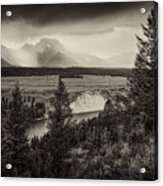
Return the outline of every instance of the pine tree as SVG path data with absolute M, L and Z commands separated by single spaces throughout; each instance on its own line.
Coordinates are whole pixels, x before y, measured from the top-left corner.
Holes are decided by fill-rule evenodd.
M 158 23 L 156 9 L 152 9 L 148 17 L 147 21 L 147 25 L 142 25 L 144 35 L 143 39 L 137 36 L 139 52 L 136 57 L 135 66 L 133 70 L 132 75 L 129 79 L 129 84 L 131 88 L 130 91 L 130 97 L 133 102 L 131 112 L 130 112 L 133 116 L 131 115 L 132 120 L 131 124 L 130 131 L 131 136 L 129 137 L 129 141 L 131 152 L 130 156 L 131 156 L 130 160 L 132 163 L 132 159 L 135 163 L 135 166 L 139 167 L 142 163 L 146 168 L 149 174 L 143 175 L 142 179 L 154 179 L 157 175 L 157 168 L 154 167 L 157 166 L 157 158 L 157 100 L 158 78 L 158 51 L 157 53 L 158 45 L 157 25 Z M 133 177 L 136 179 L 140 177 L 133 173 Z M 135 152 L 138 155 L 131 154 Z M 130 167 L 134 171 L 134 167 Z
M 29 147 L 27 139 L 25 134 L 29 119 L 28 117 L 28 113 L 26 113 L 26 110 L 23 104 L 22 97 L 19 89 L 19 85 L 17 81 L 15 88 L 12 93 L 12 100 L 10 104 L 9 112 L 5 121 L 5 124 L 3 124 L 4 130 L 4 134 L 2 140 L 2 176 L 15 176 L 22 177 L 22 176 L 26 177 L 30 176 L 29 169 L 29 161 L 28 157 L 29 151 Z M 7 170 L 5 165 L 9 163 L 13 165 L 11 170 Z
M 71 134 L 70 132 L 69 134 L 69 124 L 71 117 L 71 110 L 69 106 L 69 100 L 68 96 L 69 96 L 64 84 L 60 77 L 59 76 L 59 81 L 57 90 L 55 92 L 54 109 L 54 113 L 50 114 L 50 120 L 51 120 L 49 124 L 49 136 L 50 134 L 49 141 L 49 145 L 50 151 L 53 157 L 53 161 L 51 170 L 53 171 L 53 176 L 56 177 L 63 177 L 62 169 L 63 165 L 63 159 L 66 154 L 69 147 L 69 142 Z
M 137 110 L 137 113 L 145 113 L 147 117 L 146 128 L 146 130 L 150 131 L 153 130 L 154 116 L 155 113 L 156 115 L 157 107 L 157 94 L 156 96 L 157 88 L 157 69 L 158 57 L 157 48 L 158 44 L 157 25 L 157 12 L 153 9 L 152 9 L 148 17 L 147 21 L 147 25 L 142 25 L 143 32 L 144 36 L 143 39 L 138 36 L 136 36 L 136 37 L 138 41 L 138 49 L 139 51 L 136 57 L 135 66 L 129 79 L 129 84 L 131 88 L 130 91 L 130 95 L 134 102 L 135 108 L 133 109 Z

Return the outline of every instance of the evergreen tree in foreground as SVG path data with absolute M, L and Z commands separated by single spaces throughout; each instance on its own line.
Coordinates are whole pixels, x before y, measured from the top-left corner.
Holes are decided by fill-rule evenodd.
M 131 112 L 129 112 L 133 115 L 129 116 L 132 118 L 131 126 L 131 130 L 129 139 L 130 143 L 131 155 L 132 159 L 136 168 L 131 167 L 132 171 L 137 170 L 143 163 L 148 173 L 143 175 L 141 179 L 153 179 L 157 178 L 157 117 L 157 100 L 158 78 L 157 74 L 158 70 L 158 56 L 157 49 L 158 45 L 157 24 L 157 13 L 153 8 L 148 17 L 146 26 L 142 25 L 144 35 L 143 39 L 137 36 L 139 53 L 137 55 L 135 63 L 135 66 L 133 70 L 132 75 L 129 79 L 130 87 L 131 85 L 130 93 L 130 97 L 133 101 L 133 108 Z M 135 174 L 133 174 L 136 179 Z
M 71 117 L 71 110 L 69 106 L 69 100 L 68 96 L 69 96 L 64 84 L 60 77 L 59 76 L 59 80 L 58 87 L 54 94 L 55 94 L 54 107 L 54 111 L 51 115 L 50 113 L 49 133 L 49 149 L 53 158 L 51 169 L 52 172 L 54 177 L 62 177 L 64 176 L 62 170 L 64 167 L 63 162 L 64 164 L 64 158 L 66 154 L 69 149 L 70 142 L 69 142 L 71 134 L 69 130 L 69 125 Z
M 147 25 L 142 25 L 143 32 L 144 36 L 143 39 L 138 36 L 136 36 L 138 41 L 138 49 L 139 51 L 136 57 L 135 66 L 129 79 L 129 84 L 131 88 L 131 90 L 130 95 L 134 102 L 135 108 L 136 111 L 137 109 L 138 114 L 143 113 L 145 113 L 147 117 L 145 127 L 147 131 L 152 131 L 154 127 L 153 125 L 154 121 L 154 114 L 156 114 L 157 106 L 157 94 L 156 96 L 157 89 L 157 69 L 158 57 L 157 48 L 158 44 L 157 25 L 157 14 L 154 9 L 152 9 L 148 17 L 147 21 Z
M 28 115 L 22 101 L 22 97 L 19 89 L 19 85 L 17 81 L 15 88 L 12 93 L 12 100 L 10 104 L 9 112 L 3 125 L 3 129 L 5 133 L 5 135 L 3 135 L 2 142 L 2 176 L 8 176 L 17 177 L 15 176 L 22 177 L 28 177 L 30 176 L 29 169 L 29 160 L 28 155 L 30 150 L 29 147 L 27 139 L 25 134 L 28 123 L 29 120 Z M 12 165 L 12 169 L 8 170 L 6 168 L 6 164 L 10 164 Z

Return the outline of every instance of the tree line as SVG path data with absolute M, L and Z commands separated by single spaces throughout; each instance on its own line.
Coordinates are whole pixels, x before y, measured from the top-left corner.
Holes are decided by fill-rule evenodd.
M 7 67 L 2 67 L 1 75 L 2 77 L 6 77 L 11 76 L 11 77 L 18 76 L 36 76 L 55 75 L 61 75 L 68 78 L 82 78 L 82 74 L 83 75 L 101 75 L 120 76 L 127 77 L 130 75 L 131 71 L 131 69 L 123 68 L 107 68 L 109 69 L 103 68 L 93 68 L 75 67 L 64 68 L 38 67 L 24 67 L 11 66 Z M 79 76 L 80 74 L 81 76 Z

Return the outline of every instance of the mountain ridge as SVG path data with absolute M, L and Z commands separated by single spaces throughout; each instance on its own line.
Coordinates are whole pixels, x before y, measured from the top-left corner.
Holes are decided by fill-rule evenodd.
M 1 59 L 1 67 L 7 67 L 11 66 L 11 64 L 2 58 Z
M 83 53 L 74 53 L 65 48 L 65 46 L 59 41 L 55 39 L 44 38 L 34 44 L 25 43 L 23 46 L 17 49 L 11 49 L 6 47 L 2 45 L 1 50 L 2 48 L 2 58 L 10 63 L 11 65 L 16 66 L 38 67 L 51 67 L 55 68 L 60 67 L 70 67 L 74 66 L 79 67 L 102 67 L 106 68 L 113 67 L 123 67 L 123 61 L 128 62 L 124 64 L 129 65 L 133 59 L 134 55 L 130 52 L 124 54 L 113 56 L 112 57 L 103 59 L 95 55 Z

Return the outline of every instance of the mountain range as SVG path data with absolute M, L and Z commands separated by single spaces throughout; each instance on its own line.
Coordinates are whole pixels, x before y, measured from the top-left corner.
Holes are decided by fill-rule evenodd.
M 2 58 L 1 59 L 1 66 L 6 67 L 12 66 L 7 62 L 7 61 Z
M 55 39 L 51 39 L 45 38 L 34 44 L 30 44 L 26 43 L 22 47 L 15 49 L 8 48 L 2 44 L 1 48 L 1 52 L 2 60 L 1 65 L 4 66 L 19 66 L 40 67 L 74 67 L 102 67 L 106 68 L 113 67 L 131 67 L 131 61 L 135 60 L 134 59 L 134 55 L 132 52 L 120 54 L 112 57 L 103 59 L 104 58 L 97 57 L 97 56 L 84 53 L 74 53 L 66 49 L 62 43 Z

